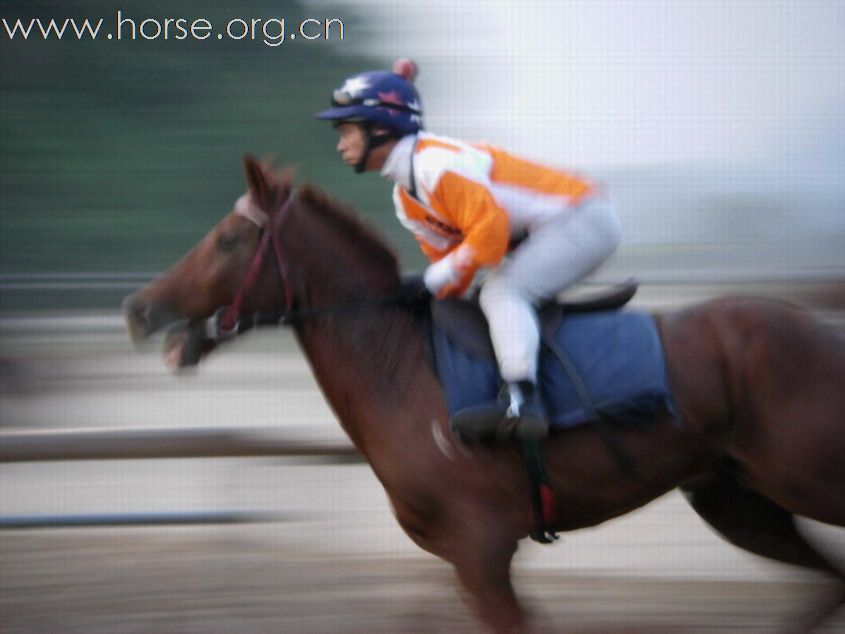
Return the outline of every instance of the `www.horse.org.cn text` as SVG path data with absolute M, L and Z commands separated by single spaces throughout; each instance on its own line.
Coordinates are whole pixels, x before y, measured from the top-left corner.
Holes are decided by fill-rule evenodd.
M 149 17 L 145 18 L 129 17 L 118 9 L 112 22 L 114 30 L 108 32 L 105 18 L 66 18 L 58 20 L 54 18 L 31 18 L 1 19 L 4 30 L 0 34 L 11 41 L 54 40 L 84 40 L 145 41 L 228 40 L 258 42 L 270 47 L 277 47 L 287 42 L 307 40 L 343 41 L 344 37 L 344 22 L 339 18 L 306 18 L 299 20 L 289 20 L 285 18 L 230 18 L 219 31 L 210 19 L 200 17 L 194 18 L 177 17 L 157 18 Z

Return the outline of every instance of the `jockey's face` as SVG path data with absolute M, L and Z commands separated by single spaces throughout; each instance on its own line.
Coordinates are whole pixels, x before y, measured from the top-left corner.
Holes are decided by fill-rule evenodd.
M 368 153 L 368 144 L 367 133 L 360 123 L 344 121 L 335 126 L 339 134 L 339 139 L 336 150 L 341 154 L 342 160 L 348 165 L 355 167 L 367 152 L 365 169 L 372 171 L 380 170 L 395 143 L 394 139 L 370 149 Z M 385 134 L 387 130 L 376 128 L 371 131 L 375 134 Z
M 345 163 L 352 166 L 356 165 L 362 158 L 366 149 L 366 137 L 364 129 L 360 124 L 352 122 L 340 122 L 336 128 L 339 134 L 339 140 L 336 148 Z

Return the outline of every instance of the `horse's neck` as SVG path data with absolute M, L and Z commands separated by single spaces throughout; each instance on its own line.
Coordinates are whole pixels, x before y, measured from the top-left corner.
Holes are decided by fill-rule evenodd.
M 364 449 L 371 434 L 382 435 L 384 428 L 403 416 L 406 401 L 415 389 L 417 381 L 426 364 L 422 332 L 412 316 L 394 308 L 367 306 L 357 310 L 343 311 L 301 323 L 297 328 L 298 337 L 316 378 L 345 431 L 359 448 Z
M 301 241 L 290 235 L 295 257 L 293 267 L 302 285 L 298 290 L 298 307 L 311 315 L 303 317 L 296 330 L 300 342 L 323 392 L 350 437 L 361 448 L 366 444 L 366 437 L 395 416 L 408 392 L 414 390 L 414 380 L 426 364 L 422 331 L 412 315 L 399 307 L 385 305 L 376 300 L 396 290 L 396 270 L 387 270 L 372 260 L 345 236 L 328 233 L 325 227 L 305 227 Z M 323 235 L 319 251 L 312 248 L 315 242 L 309 236 Z

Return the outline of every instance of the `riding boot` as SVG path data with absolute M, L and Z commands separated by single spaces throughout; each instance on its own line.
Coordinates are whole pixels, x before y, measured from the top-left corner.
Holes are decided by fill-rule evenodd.
M 543 440 L 548 434 L 549 426 L 546 413 L 537 384 L 527 380 L 509 383 L 507 387 L 510 400 L 506 417 L 512 421 L 514 436 L 518 439 Z

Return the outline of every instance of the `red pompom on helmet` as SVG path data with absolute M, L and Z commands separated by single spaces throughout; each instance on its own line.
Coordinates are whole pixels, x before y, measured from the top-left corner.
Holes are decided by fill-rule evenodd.
M 396 59 L 392 67 L 392 72 L 406 80 L 408 82 L 412 84 L 418 72 L 418 67 L 414 61 L 406 57 L 401 57 Z

